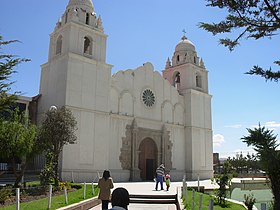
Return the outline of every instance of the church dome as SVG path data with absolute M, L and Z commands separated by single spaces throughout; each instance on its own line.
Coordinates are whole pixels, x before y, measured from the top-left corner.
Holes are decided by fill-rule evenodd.
M 86 7 L 90 9 L 92 11 L 94 11 L 92 0 L 69 0 L 69 2 L 67 8 L 74 7 Z
M 176 45 L 175 52 L 184 51 L 196 51 L 195 48 L 194 44 L 189 40 L 185 37 L 187 36 L 183 36 L 179 43 Z

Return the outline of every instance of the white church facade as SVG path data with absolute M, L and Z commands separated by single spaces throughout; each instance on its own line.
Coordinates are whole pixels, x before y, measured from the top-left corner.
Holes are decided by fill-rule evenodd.
M 147 63 L 133 70 L 119 71 L 115 74 L 111 74 L 112 65 L 106 63 L 106 35 L 103 28 L 101 18 L 96 16 L 93 5 L 92 0 L 69 0 L 66 10 L 50 36 L 49 54 L 47 63 L 41 65 L 40 99 L 38 103 L 38 122 L 51 105 L 65 106 L 71 110 L 77 120 L 78 126 L 76 143 L 65 146 L 61 156 L 60 165 L 62 180 L 89 181 L 94 180 L 98 172 L 108 169 L 115 181 L 131 181 L 152 180 L 157 166 L 162 163 L 171 175 L 173 181 L 180 181 L 185 174 L 188 179 L 196 179 L 199 174 L 201 179 L 211 178 L 213 174 L 213 154 L 211 107 L 211 96 L 208 92 L 208 73 L 202 60 L 198 57 L 194 44 L 184 36 L 177 45 L 171 61 L 167 60 L 165 69 L 160 73 L 156 71 L 151 63 Z

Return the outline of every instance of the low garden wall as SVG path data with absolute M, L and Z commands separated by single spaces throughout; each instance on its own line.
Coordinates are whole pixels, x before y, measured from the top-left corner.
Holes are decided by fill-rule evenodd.
M 60 210 L 87 210 L 95 206 L 100 204 L 102 202 L 96 197 L 82 201 L 78 203 L 72 204 L 68 206 L 61 208 L 57 209 Z

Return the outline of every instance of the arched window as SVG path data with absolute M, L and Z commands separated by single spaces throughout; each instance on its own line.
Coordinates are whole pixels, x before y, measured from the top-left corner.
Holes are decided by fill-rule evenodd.
M 92 55 L 92 42 L 90 38 L 86 37 L 84 37 L 84 53 L 90 55 Z
M 62 50 L 62 36 L 60 35 L 57 40 L 56 43 L 56 55 L 61 54 Z
M 175 83 L 180 83 L 180 72 L 177 72 L 176 76 L 175 77 Z
M 177 88 L 179 88 L 180 84 L 180 80 L 181 80 L 180 76 L 180 72 L 176 72 L 174 76 L 173 82 L 173 86 Z
M 198 73 L 196 76 L 196 87 L 202 88 L 202 78 Z
M 65 25 L 67 23 L 68 19 L 68 12 L 66 12 L 65 17 Z
M 177 55 L 177 64 L 180 60 L 180 57 L 181 56 Z
M 86 24 L 89 25 L 90 16 L 89 13 L 86 13 Z
M 194 57 L 194 62 L 196 65 L 196 57 Z

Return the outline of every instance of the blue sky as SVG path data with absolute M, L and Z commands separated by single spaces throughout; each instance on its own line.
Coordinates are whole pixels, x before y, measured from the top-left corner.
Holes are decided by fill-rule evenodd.
M 120 70 L 133 69 L 148 61 L 152 63 L 157 71 L 161 72 L 164 68 L 167 57 L 172 57 L 176 45 L 183 35 L 182 30 L 186 30 L 186 36 L 195 44 L 198 56 L 202 57 L 209 72 L 209 92 L 212 96 L 212 113 L 214 148 L 214 152 L 219 152 L 221 156 L 235 155 L 237 151 L 243 151 L 246 155 L 251 149 L 241 142 L 240 138 L 247 134 L 246 128 L 251 128 L 259 123 L 273 129 L 275 134 L 280 134 L 279 83 L 267 82 L 260 77 L 245 75 L 244 73 L 256 64 L 267 68 L 274 67 L 273 61 L 279 58 L 279 50 L 280 36 L 276 36 L 272 39 L 250 40 L 245 40 L 232 52 L 217 43 L 220 36 L 214 37 L 197 26 L 199 22 L 213 22 L 221 19 L 226 13 L 222 10 L 206 7 L 206 2 L 202 0 L 189 1 L 185 0 L 93 0 L 96 14 L 102 17 L 105 32 L 108 36 L 107 43 L 107 63 L 114 65 L 112 73 Z M 31 0 L 26 1 L 20 0 L 1 0 L 0 27 L 0 33 L 6 40 L 17 39 L 22 42 L 5 47 L 2 51 L 18 55 L 32 60 L 31 62 L 22 64 L 16 69 L 19 73 L 11 77 L 15 82 L 13 89 L 22 91 L 25 96 L 33 96 L 39 93 L 40 73 L 40 65 L 48 61 L 49 35 L 53 30 L 57 21 L 63 14 L 69 0 L 49 0 L 45 1 Z

